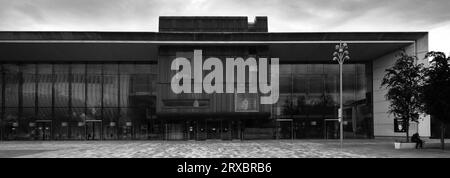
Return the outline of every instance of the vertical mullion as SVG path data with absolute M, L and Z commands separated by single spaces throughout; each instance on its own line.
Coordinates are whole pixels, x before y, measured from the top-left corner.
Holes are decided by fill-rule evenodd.
M 69 115 L 70 120 L 74 120 L 72 118 L 73 116 L 72 111 L 73 113 L 72 104 L 72 83 L 73 79 L 72 74 L 72 65 L 70 62 L 68 65 L 68 95 L 69 96 L 68 99 L 68 112 L 70 116 Z
M 1 100 L 0 102 L 2 103 L 1 108 L 0 125 L 0 140 L 3 141 L 3 125 L 3 121 L 5 110 L 5 86 L 6 84 L 5 79 L 5 75 L 4 68 L 3 64 L 0 63 L 0 67 L 1 71 L 0 72 L 2 80 L 1 84 L 2 90 Z
M 39 110 L 38 106 L 39 106 L 38 100 L 39 102 L 38 98 L 38 94 L 39 80 L 38 69 L 38 65 L 39 64 L 35 63 L 35 71 L 34 75 L 35 87 L 34 96 L 35 100 L 35 104 L 34 109 L 35 107 L 35 111 L 34 115 L 36 119 L 38 115 L 38 108 Z
M 19 70 L 17 74 L 18 82 L 18 114 L 18 118 L 17 122 L 19 122 L 20 121 L 23 114 L 23 90 L 23 74 L 22 69 L 23 64 L 19 63 L 18 65 L 17 63 L 18 70 Z M 20 128 L 20 125 L 19 126 Z
M 55 83 L 56 79 L 55 70 L 55 63 L 51 63 L 51 73 L 52 91 L 52 101 L 51 107 L 51 117 L 50 136 L 51 134 L 50 138 L 53 138 L 53 133 L 54 131 L 53 124 L 54 126 L 53 122 L 56 122 L 55 115 Z
M 85 92 L 84 101 L 84 109 L 83 107 L 84 112 L 84 116 L 83 120 L 84 120 L 85 133 L 84 137 L 86 141 L 88 139 L 87 136 L 87 125 L 86 121 L 87 111 L 87 98 L 88 92 L 87 88 L 88 84 L 87 67 L 88 63 L 84 63 L 84 81 L 85 79 L 84 84 L 85 84 L 84 87 Z
M 121 63 L 119 61 L 118 66 L 117 72 L 118 78 L 118 92 L 117 90 L 118 96 L 117 95 L 118 102 L 117 109 L 118 113 L 116 121 L 116 135 L 119 140 L 119 128 L 118 130 L 119 124 L 119 120 L 121 117 L 121 99 L 120 101 L 121 92 L 120 87 L 121 89 L 121 78 L 120 67 Z
M 100 132 L 100 140 L 103 140 L 103 120 L 104 104 L 104 100 L 103 102 L 104 96 L 104 63 L 102 63 L 101 66 L 100 82 L 101 88 L 100 95 L 101 93 L 101 97 L 100 116 L 101 122 L 100 127 L 101 127 Z

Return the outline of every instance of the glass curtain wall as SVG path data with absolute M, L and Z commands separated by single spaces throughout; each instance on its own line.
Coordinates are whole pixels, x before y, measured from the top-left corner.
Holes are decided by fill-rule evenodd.
M 280 64 L 280 98 L 277 104 L 273 105 L 275 119 L 293 121 L 293 138 L 339 138 L 339 129 L 337 119 L 337 112 L 339 105 L 339 66 L 336 64 Z M 371 86 L 367 86 L 367 81 L 371 81 L 370 74 L 370 66 L 365 64 L 344 64 L 343 71 L 343 92 L 344 114 L 344 133 L 346 138 L 368 138 L 372 137 L 372 121 L 371 100 L 366 96 L 371 96 Z M 292 132 L 283 128 L 278 128 L 280 138 L 286 137 Z M 278 127 L 284 123 L 279 122 Z
M 0 80 L 1 138 L 7 140 L 82 140 L 119 139 L 147 139 L 149 122 L 154 118 L 156 103 L 156 81 L 157 77 L 156 65 L 145 63 L 106 63 L 40 64 L 22 64 L 12 63 L 1 65 Z

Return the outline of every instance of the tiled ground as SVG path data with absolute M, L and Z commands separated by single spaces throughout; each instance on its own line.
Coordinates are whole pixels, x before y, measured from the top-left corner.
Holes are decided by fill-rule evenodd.
M 54 157 L 124 157 L 128 158 L 133 157 L 185 157 L 189 158 L 193 157 L 200 158 L 230 157 L 235 158 L 248 157 L 255 158 L 267 158 L 278 157 L 287 158 L 310 157 L 353 157 L 358 158 L 363 157 L 450 157 L 450 148 L 444 151 L 434 148 L 429 148 L 418 150 L 395 150 L 393 147 L 393 142 L 388 140 L 346 140 L 343 149 L 340 149 L 338 140 L 283 140 L 279 141 L 275 140 L 259 140 L 257 141 L 49 141 L 45 142 L 27 141 L 16 141 L 0 142 L 0 157 L 20 157 L 31 158 Z

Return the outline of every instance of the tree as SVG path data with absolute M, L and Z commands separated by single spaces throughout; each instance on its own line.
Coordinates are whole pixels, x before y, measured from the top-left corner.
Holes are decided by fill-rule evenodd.
M 446 58 L 445 54 L 441 52 L 435 52 L 433 51 L 426 54 L 425 58 L 433 58 L 431 62 L 429 67 L 425 71 L 425 82 L 422 89 L 422 101 L 424 105 L 424 112 L 428 114 L 435 119 L 441 122 L 441 148 L 444 149 L 444 141 L 445 125 L 450 123 L 450 64 L 449 66 L 450 57 Z
M 394 115 L 394 119 L 401 119 L 404 127 L 406 131 L 406 141 L 409 142 L 409 121 L 418 122 L 419 116 L 422 110 L 422 106 L 420 102 L 420 87 L 422 83 L 423 77 L 423 64 L 416 64 L 417 58 L 414 56 L 409 56 L 403 52 L 402 52 L 393 67 L 386 69 L 386 73 L 382 81 L 382 86 L 388 89 L 386 96 L 385 94 L 386 99 L 390 101 L 388 113 Z

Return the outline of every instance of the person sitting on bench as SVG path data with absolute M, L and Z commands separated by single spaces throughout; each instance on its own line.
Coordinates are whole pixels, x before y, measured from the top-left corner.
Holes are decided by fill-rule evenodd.
M 423 148 L 423 145 L 424 141 L 420 139 L 420 137 L 418 133 L 416 133 L 412 135 L 411 140 L 411 141 L 416 143 L 415 149 L 416 148 L 417 149 L 420 148 L 418 147 Z

